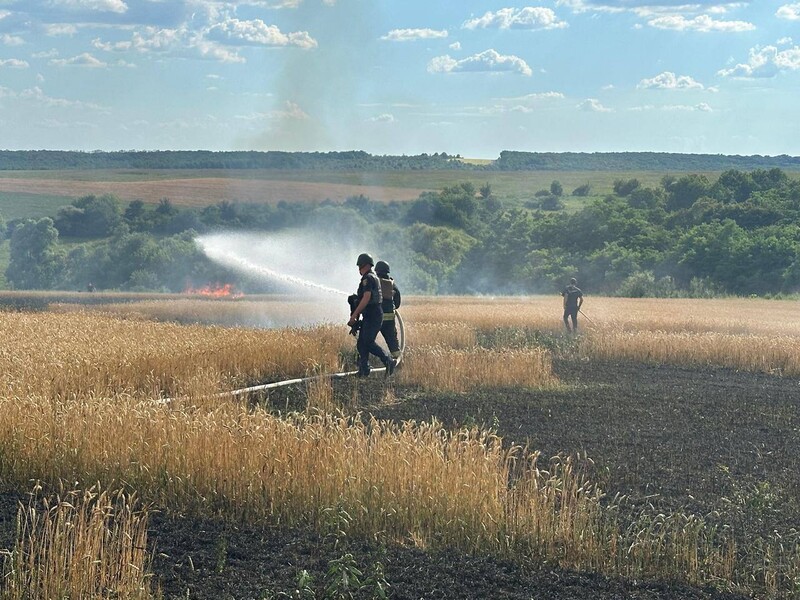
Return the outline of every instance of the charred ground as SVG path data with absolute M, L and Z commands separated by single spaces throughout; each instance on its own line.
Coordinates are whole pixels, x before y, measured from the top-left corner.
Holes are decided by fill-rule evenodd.
M 553 366 L 564 387 L 554 390 L 499 389 L 461 394 L 437 394 L 395 387 L 396 403 L 382 405 L 386 385 L 378 374 L 366 382 L 340 381 L 334 391 L 341 399 L 378 418 L 401 421 L 439 419 L 446 427 L 476 424 L 494 428 L 506 441 L 542 451 L 542 456 L 582 453 L 594 460 L 594 478 L 610 497 L 621 494 L 631 515 L 643 511 L 686 511 L 736 527 L 743 541 L 778 531 L 788 540 L 797 539 L 796 525 L 800 520 L 800 473 L 798 454 L 800 447 L 800 383 L 795 379 L 714 368 L 691 368 L 623 362 L 593 362 L 560 358 Z M 241 527 L 213 519 L 155 513 L 151 516 L 149 539 L 154 551 L 152 569 L 165 598 L 267 598 L 296 589 L 297 576 L 304 568 L 313 576 L 318 596 L 322 595 L 330 563 L 348 551 L 366 578 L 380 564 L 393 599 L 477 598 L 669 599 L 741 598 L 712 588 L 694 588 L 675 581 L 635 581 L 567 571 L 555 567 L 454 553 L 427 553 L 411 547 L 384 547 L 355 539 L 336 547 L 325 535 L 302 529 Z M 0 497 L 0 540 L 6 549 L 12 543 L 17 504 L 25 496 L 11 492 Z M 287 407 L 293 398 L 269 399 Z

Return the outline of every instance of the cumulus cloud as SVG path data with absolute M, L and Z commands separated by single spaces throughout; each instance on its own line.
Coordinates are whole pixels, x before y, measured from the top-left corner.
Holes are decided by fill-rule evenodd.
M 209 39 L 233 45 L 289 46 L 295 46 L 306 49 L 317 47 L 317 42 L 306 31 L 283 33 L 276 25 L 268 25 L 260 19 L 246 20 L 241 20 L 234 18 L 230 18 L 211 27 L 208 32 Z
M 794 21 L 800 20 L 800 3 L 794 3 L 780 6 L 775 14 L 779 18 Z
M 146 27 L 134 33 L 131 40 L 108 43 L 96 38 L 92 43 L 95 48 L 111 52 L 124 52 L 132 50 L 142 54 L 156 53 L 198 58 L 225 63 L 242 63 L 246 61 L 235 52 L 212 40 L 205 38 L 202 33 L 194 32 L 185 27 L 177 28 L 166 28 Z
M 630 10 L 635 12 L 646 13 L 669 11 L 676 12 L 692 12 L 703 11 L 711 13 L 724 13 L 730 9 L 744 6 L 748 3 L 739 0 L 557 0 L 556 5 L 566 7 L 577 13 L 588 12 L 621 12 Z
M 449 48 L 455 51 L 459 51 L 461 50 L 461 46 L 460 42 L 457 41 L 449 45 Z
M 62 59 L 51 59 L 48 64 L 61 67 L 66 66 L 74 66 L 94 68 L 99 68 L 109 66 L 106 62 L 99 60 L 89 53 L 83 53 L 74 57 Z
M 57 36 L 66 35 L 71 36 L 77 33 L 78 29 L 75 25 L 63 23 L 45 24 L 43 28 L 46 36 Z
M 658 106 L 654 105 L 646 105 L 634 107 L 628 110 L 636 112 L 648 111 L 695 112 L 713 112 L 712 107 L 706 103 L 699 103 L 694 105 L 662 105 Z
M 379 115 L 371 117 L 367 120 L 368 122 L 383 123 L 392 123 L 396 121 L 395 117 L 389 113 L 384 113 Z
M 501 55 L 496 50 L 490 49 L 463 59 L 457 60 L 447 55 L 433 58 L 429 63 L 427 69 L 431 73 L 481 72 L 516 72 L 526 76 L 532 75 L 532 70 L 524 60 L 514 55 Z
M 445 30 L 421 29 L 395 29 L 380 38 L 381 40 L 402 42 L 407 41 L 413 41 L 423 39 L 437 39 L 446 38 L 449 33 Z
M 48 96 L 44 93 L 42 89 L 37 86 L 35 87 L 26 89 L 15 96 L 26 101 L 34 102 L 43 106 L 64 108 L 65 107 L 94 110 L 106 112 L 107 108 L 93 103 L 89 103 L 61 98 L 56 98 Z
M 648 25 L 660 29 L 684 31 L 713 32 L 741 32 L 754 30 L 756 26 L 751 23 L 744 21 L 734 21 L 716 20 L 707 15 L 702 15 L 692 18 L 688 18 L 682 15 L 667 15 L 654 18 L 648 21 Z
M 511 8 L 504 8 L 495 12 L 489 11 L 481 17 L 466 21 L 462 27 L 468 29 L 487 28 L 510 29 L 530 29 L 534 30 L 563 28 L 569 26 L 566 22 L 559 19 L 552 9 L 540 7 L 526 7 L 521 9 Z
M 17 59 L 11 58 L 13 59 L 0 59 L 0 67 L 11 68 L 23 69 L 29 67 L 29 63 L 24 60 Z
M 69 9 L 107 12 L 120 13 L 124 13 L 129 9 L 124 1 L 120 0 L 51 0 L 51 4 L 56 7 L 61 7 Z
M 501 98 L 497 99 L 497 104 L 486 108 L 482 108 L 480 112 L 486 114 L 493 114 L 513 112 L 524 113 L 530 113 L 541 109 L 550 103 L 562 100 L 565 98 L 564 94 L 559 92 L 552 91 L 546 92 L 533 93 L 518 97 Z
M 590 112 L 612 112 L 612 109 L 603 106 L 599 100 L 593 98 L 589 98 L 577 104 L 577 108 L 583 111 Z
M 291 101 L 286 101 L 282 108 L 277 109 L 266 112 L 257 112 L 246 115 L 238 115 L 233 118 L 243 121 L 260 121 L 291 120 L 300 121 L 309 119 L 309 115 L 296 103 Z
M 800 70 L 800 46 L 796 46 L 782 50 L 770 45 L 762 48 L 758 47 L 750 49 L 748 62 L 738 64 L 731 68 L 720 70 L 718 74 L 725 77 L 744 78 L 768 78 L 776 76 L 779 72 Z
M 18 46 L 24 44 L 24 40 L 19 36 L 8 34 L 3 34 L 0 38 L 0 42 L 7 46 Z
M 642 79 L 636 87 L 640 89 L 662 89 L 683 90 L 696 89 L 701 90 L 705 89 L 703 85 L 689 76 L 677 76 L 672 72 L 667 71 L 649 79 Z

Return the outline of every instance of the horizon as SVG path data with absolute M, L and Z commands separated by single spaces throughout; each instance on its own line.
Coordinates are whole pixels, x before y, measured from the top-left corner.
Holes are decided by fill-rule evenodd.
M 796 102 L 800 67 L 800 2 L 719 0 L 550 0 L 533 2 L 466 0 L 455 7 L 412 0 L 399 4 L 349 0 L 3 0 L 0 5 L 0 140 L 18 150 L 57 148 L 86 152 L 147 148 L 151 150 L 331 152 L 360 148 L 372 155 L 415 155 L 436 152 L 492 161 L 507 147 L 519 152 L 586 153 L 639 152 L 741 156 L 800 156 L 800 103 Z

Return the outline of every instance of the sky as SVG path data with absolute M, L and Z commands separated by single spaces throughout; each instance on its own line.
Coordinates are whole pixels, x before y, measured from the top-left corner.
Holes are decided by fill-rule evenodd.
M 481 0 L 245 0 L 234 2 L 204 0 L 0 0 L 0 150 L 253 150 L 316 151 L 356 150 L 393 155 L 445 152 L 472 158 L 496 158 L 501 151 L 577 152 L 646 151 L 754 155 L 800 154 L 800 1 L 578 0 L 509 1 Z

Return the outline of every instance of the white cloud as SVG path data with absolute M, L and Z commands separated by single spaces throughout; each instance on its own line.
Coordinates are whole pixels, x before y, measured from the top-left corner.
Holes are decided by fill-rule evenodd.
M 34 58 L 54 58 L 60 55 L 57 49 L 51 49 L 47 51 L 38 52 L 31 55 Z
M 665 111 L 676 112 L 680 111 L 685 112 L 713 112 L 712 107 L 706 103 L 699 103 L 695 105 L 644 105 L 630 108 L 629 110 L 634 112 L 653 111 Z
M 677 76 L 672 72 L 667 71 L 649 79 L 642 79 L 636 87 L 640 89 L 660 89 L 683 90 L 696 89 L 703 90 L 704 86 L 689 76 Z
M 574 13 L 595 12 L 616 13 L 630 11 L 643 16 L 666 12 L 675 13 L 696 13 L 700 11 L 715 14 L 722 14 L 734 9 L 746 6 L 749 3 L 739 0 L 591 0 L 557 0 L 556 5 L 570 8 Z
M 0 42 L 7 46 L 17 46 L 21 45 L 25 43 L 22 37 L 14 35 L 7 34 L 3 34 L 0 38 Z
M 520 97 L 498 98 L 497 104 L 487 107 L 481 107 L 478 111 L 482 114 L 499 114 L 512 112 L 529 113 L 539 110 L 551 103 L 565 98 L 563 93 L 551 91 L 551 92 L 532 93 Z
M 369 122 L 384 123 L 392 123 L 396 121 L 395 117 L 389 113 L 384 113 L 379 115 L 372 117 L 368 119 Z
M 67 107 L 84 109 L 88 109 L 107 112 L 108 108 L 92 103 L 87 103 L 80 101 L 71 100 L 60 98 L 55 98 L 47 96 L 39 86 L 27 89 L 19 93 L 16 97 L 48 107 L 54 107 L 63 108 Z
M 612 112 L 612 109 L 603 106 L 599 100 L 593 98 L 589 98 L 579 103 L 577 106 L 578 109 L 589 112 Z
M 13 68 L 23 69 L 29 67 L 29 63 L 24 60 L 17 59 L 11 58 L 13 59 L 0 59 L 0 67 Z
M 457 41 L 449 45 L 449 48 L 455 51 L 459 51 L 461 50 L 461 46 L 460 42 Z
M 800 69 L 800 46 L 795 46 L 781 51 L 775 46 L 767 46 L 763 48 L 756 47 L 750 50 L 748 62 L 738 64 L 731 68 L 720 70 L 718 74 L 726 77 L 745 78 L 768 78 L 776 76 L 780 71 L 794 71 Z
M 449 33 L 445 30 L 421 29 L 395 29 L 380 38 L 381 40 L 390 41 L 412 41 L 422 39 L 435 39 L 446 38 Z
M 794 3 L 780 6 L 775 14 L 779 18 L 794 21 L 800 20 L 800 3 Z
M 237 52 L 203 36 L 203 32 L 189 31 L 185 26 L 176 29 L 166 28 L 147 27 L 133 33 L 132 40 L 108 43 L 96 38 L 92 43 L 95 48 L 110 52 L 114 51 L 123 52 L 131 50 L 144 54 L 154 53 L 171 54 L 178 56 L 199 58 L 226 63 L 244 63 L 245 59 L 239 56 Z
M 531 29 L 535 30 L 563 28 L 569 26 L 566 22 L 559 19 L 552 9 L 540 7 L 526 7 L 521 9 L 511 8 L 504 8 L 494 12 L 488 11 L 481 17 L 466 21 L 462 27 L 467 29 L 486 28 L 513 29 Z
M 89 53 L 83 53 L 74 57 L 65 59 L 51 59 L 48 64 L 61 67 L 64 66 L 77 66 L 95 68 L 99 68 L 108 66 L 106 63 L 96 58 Z
M 684 31 L 713 32 L 737 32 L 750 31 L 755 29 L 755 25 L 751 23 L 743 21 L 732 21 L 716 20 L 707 15 L 702 15 L 692 18 L 688 18 L 682 15 L 668 15 L 654 18 L 648 21 L 648 25 L 660 29 Z
M 256 19 L 243 21 L 235 18 L 229 18 L 223 22 L 216 24 L 209 29 L 208 34 L 209 39 L 233 45 L 293 46 L 307 49 L 317 47 L 317 42 L 306 31 L 283 33 L 276 25 L 268 25 L 260 19 Z
M 56 7 L 62 7 L 70 9 L 120 13 L 124 13 L 129 9 L 123 0 L 51 0 L 51 4 Z
M 453 59 L 448 55 L 436 57 L 429 62 L 427 70 L 431 73 L 482 72 L 517 72 L 526 76 L 532 75 L 532 70 L 523 59 L 513 55 L 502 55 L 492 49 L 477 54 L 460 60 Z
M 282 109 L 278 109 L 267 112 L 258 112 L 247 115 L 238 115 L 233 118 L 239 120 L 248 121 L 271 120 L 307 120 L 310 116 L 302 110 L 299 105 L 291 101 L 287 101 Z
M 44 31 L 46 36 L 56 36 L 67 35 L 71 36 L 76 34 L 78 30 L 76 26 L 72 24 L 60 23 L 56 23 L 54 24 L 48 24 L 44 25 Z

